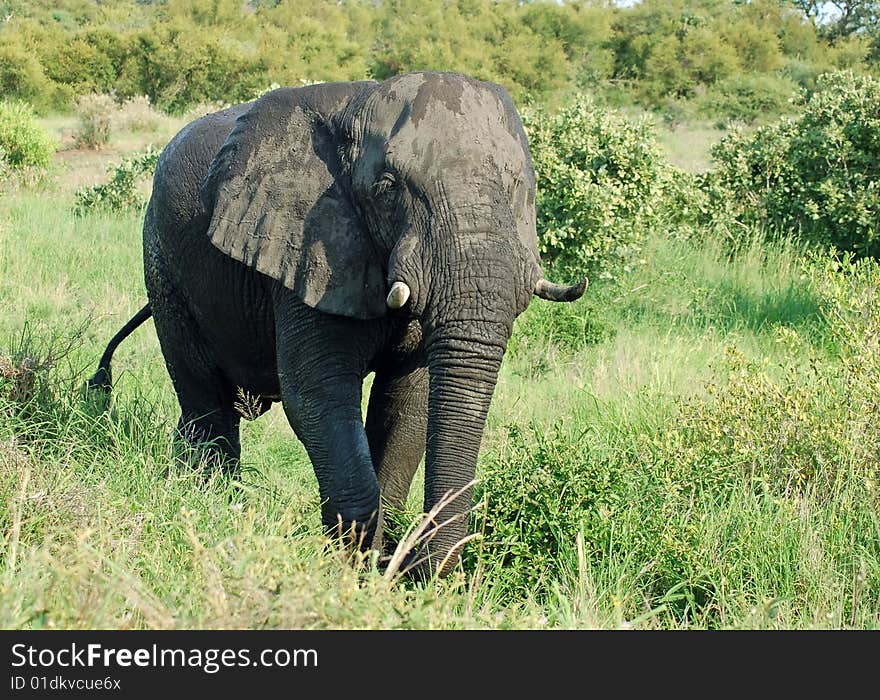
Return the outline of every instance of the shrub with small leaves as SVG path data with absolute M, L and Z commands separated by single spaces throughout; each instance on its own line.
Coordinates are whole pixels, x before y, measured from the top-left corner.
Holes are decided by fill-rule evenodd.
M 819 311 L 836 354 L 831 357 L 811 351 L 795 330 L 781 326 L 777 331 L 780 344 L 787 349 L 785 361 L 751 360 L 733 348 L 728 350 L 722 371 L 708 386 L 707 394 L 682 402 L 679 426 L 671 433 L 676 435 L 677 469 L 686 482 L 728 482 L 731 474 L 746 473 L 781 494 L 799 493 L 809 485 L 818 493 L 829 492 L 838 478 L 854 470 L 868 480 L 877 479 L 876 456 L 880 451 L 880 357 L 880 304 L 875 293 L 880 285 L 880 265 L 872 258 L 859 259 L 815 256 L 806 269 L 819 298 Z
M 12 45 L 1 45 L 0 50 L 0 94 L 26 101 L 30 104 L 36 104 L 42 107 L 51 101 L 52 89 L 52 83 L 46 76 L 43 68 L 38 58 L 24 48 Z
M 714 84 L 699 100 L 700 110 L 709 117 L 719 118 L 725 126 L 727 121 L 737 121 L 750 124 L 767 115 L 777 116 L 792 111 L 792 101 L 796 94 L 796 85 L 786 78 L 762 74 L 738 74 Z
M 517 595 L 543 595 L 558 569 L 560 560 L 580 533 L 599 550 L 608 540 L 615 512 L 626 507 L 625 496 L 631 474 L 624 464 L 595 449 L 585 434 L 572 434 L 570 428 L 560 423 L 547 430 L 534 426 L 525 431 L 516 426 L 510 426 L 503 451 L 488 454 L 481 464 L 481 474 L 476 489 L 477 499 L 485 499 L 485 506 L 475 510 L 473 530 L 481 533 L 480 559 L 497 570 L 500 590 Z
M 137 188 L 139 181 L 146 176 L 151 176 L 157 165 L 160 151 L 150 146 L 144 152 L 122 160 L 112 171 L 110 178 L 106 183 L 77 190 L 75 211 L 77 215 L 82 216 L 94 211 L 119 212 L 145 207 L 145 199 Z
M 116 104 L 110 96 L 101 94 L 94 94 L 81 97 L 77 102 L 77 111 L 79 119 L 79 124 L 74 135 L 75 142 L 78 148 L 98 149 L 109 142 L 111 131 L 111 120 L 116 110 Z
M 589 97 L 582 96 L 555 114 L 538 109 L 524 112 L 524 124 L 528 133 L 537 179 L 537 224 L 542 257 L 552 265 L 590 272 L 600 270 L 607 276 L 616 267 L 633 263 L 638 257 L 646 232 L 680 213 L 669 208 L 666 199 L 670 187 L 691 189 L 689 176 L 668 164 L 655 140 L 651 124 L 647 120 L 632 121 L 613 111 L 600 108 Z
M 801 235 L 809 240 L 860 254 L 880 256 L 880 79 L 848 73 L 821 75 L 815 92 L 807 98 L 801 115 L 746 133 L 734 132 L 711 151 L 718 165 L 703 178 L 702 186 L 712 201 L 712 216 L 733 217 L 742 223 L 764 225 L 772 233 L 780 235 Z
M 482 456 L 476 493 L 482 504 L 474 512 L 472 529 L 483 536 L 466 551 L 466 565 L 491 577 L 498 600 L 549 599 L 562 570 L 587 575 L 612 561 L 640 581 L 634 613 L 660 605 L 682 620 L 696 613 L 719 625 L 725 622 L 717 609 L 724 573 L 736 568 L 752 547 L 764 552 L 765 541 L 747 537 L 741 528 L 756 521 L 741 520 L 716 506 L 731 503 L 770 508 L 774 518 L 806 524 L 813 515 L 803 510 L 811 503 L 839 507 L 842 485 L 872 513 L 880 506 L 877 459 L 880 449 L 880 303 L 875 292 L 880 286 L 880 264 L 872 258 L 817 256 L 803 270 L 816 292 L 830 347 L 819 349 L 789 325 L 776 328 L 783 361 L 752 358 L 731 347 L 703 392 L 683 397 L 661 397 L 645 389 L 627 410 L 593 396 L 596 409 L 583 405 L 551 428 L 509 426 L 505 440 Z M 876 548 L 876 523 L 844 512 L 845 552 L 858 566 L 861 548 Z M 865 590 L 880 596 L 880 568 L 866 572 Z M 741 568 L 748 577 L 760 562 L 750 561 Z M 765 551 L 786 551 L 777 542 Z M 615 574 L 613 586 L 627 580 Z M 713 512 L 726 516 L 713 522 Z
M 2 161 L 12 170 L 30 167 L 41 169 L 47 168 L 55 151 L 56 145 L 52 138 L 39 126 L 32 108 L 25 103 L 4 101 L 0 103 L 0 152 L 2 152 Z

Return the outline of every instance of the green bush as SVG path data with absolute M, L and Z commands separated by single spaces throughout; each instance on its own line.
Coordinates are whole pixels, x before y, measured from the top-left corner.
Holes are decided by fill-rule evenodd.
M 7 45 L 0 47 L 0 94 L 9 98 L 15 98 L 42 106 L 51 101 L 53 90 L 52 82 L 46 77 L 42 65 L 36 57 L 22 48 Z
M 28 167 L 47 168 L 56 149 L 56 144 L 48 134 L 39 126 L 32 108 L 25 103 L 4 101 L 0 103 L 0 149 L 4 154 L 4 159 L 14 170 Z
M 780 115 L 792 110 L 791 100 L 797 95 L 795 85 L 787 79 L 765 74 L 743 74 L 730 77 L 713 85 L 699 101 L 701 111 L 708 116 L 750 123 L 768 115 Z
M 652 107 L 667 99 L 698 97 L 718 82 L 740 74 L 771 75 L 796 61 L 803 76 L 834 67 L 868 71 L 877 52 L 868 35 L 834 38 L 833 43 L 789 3 L 764 0 L 757 2 L 722 2 L 718 0 L 643 0 L 618 7 L 614 3 L 499 0 L 451 0 L 441 3 L 413 0 L 338 2 L 334 0 L 261 1 L 208 0 L 186 3 L 123 0 L 97 3 L 78 0 L 55 9 L 50 2 L 23 3 L 0 34 L 0 84 L 6 95 L 26 99 L 38 108 L 71 105 L 83 94 L 114 92 L 122 99 L 147 94 L 153 106 L 179 114 L 198 101 L 236 103 L 267 83 L 296 84 L 301 79 L 327 81 L 386 77 L 410 70 L 455 70 L 503 84 L 518 103 L 555 100 L 571 89 L 620 90 Z
M 770 232 L 780 235 L 802 235 L 811 241 L 862 254 L 880 256 L 880 83 L 877 79 L 846 73 L 824 74 L 818 82 L 816 91 L 807 98 L 802 115 L 747 133 L 735 132 L 715 147 L 711 153 L 719 165 L 705 176 L 701 184 L 713 203 L 712 210 L 724 216 L 732 216 L 744 223 L 766 225 Z
M 799 88 L 809 94 L 815 91 L 819 77 L 834 69 L 827 63 L 816 64 L 798 59 L 789 59 L 779 73 L 792 82 Z
M 674 442 L 681 470 L 687 471 L 686 480 L 727 481 L 731 472 L 741 471 L 751 475 L 779 495 L 798 494 L 810 487 L 816 494 L 829 493 L 832 485 L 855 470 L 869 485 L 877 478 L 876 457 L 880 448 L 880 356 L 875 347 L 880 331 L 880 306 L 875 297 L 880 282 L 880 264 L 869 258 L 857 260 L 827 256 L 808 262 L 805 271 L 817 295 L 820 313 L 832 350 L 831 355 L 813 352 L 793 328 L 780 327 L 777 338 L 786 351 L 783 362 L 749 360 L 734 348 L 729 350 L 720 374 L 708 387 L 708 394 L 683 402 Z
M 809 262 L 802 272 L 815 292 L 830 351 L 816 347 L 793 326 L 777 326 L 779 354 L 777 361 L 753 359 L 731 347 L 702 393 L 671 399 L 644 390 L 626 406 L 592 397 L 554 427 L 508 428 L 507 438 L 481 458 L 477 495 L 485 502 L 475 510 L 473 528 L 483 536 L 468 552 L 467 566 L 481 568 L 496 584 L 498 600 L 550 599 L 566 570 L 583 576 L 613 567 L 625 599 L 627 581 L 638 590 L 637 598 L 626 603 L 631 617 L 661 606 L 676 619 L 698 618 L 711 626 L 725 623 L 719 606 L 726 582 L 748 594 L 752 586 L 797 598 L 803 592 L 782 590 L 786 569 L 804 567 L 803 542 L 783 540 L 807 529 L 818 556 L 840 561 L 859 572 L 866 551 L 876 551 L 876 512 L 880 504 L 876 455 L 880 452 L 880 355 L 875 346 L 880 333 L 880 264 L 869 257 L 856 261 L 825 256 Z M 880 570 L 875 566 L 863 572 L 864 595 L 880 596 Z M 815 524 L 825 516 L 835 522 L 829 530 Z M 868 504 L 859 514 L 849 506 L 852 501 Z
M 725 39 L 735 50 L 742 68 L 746 71 L 752 71 L 760 73 L 769 73 L 781 67 L 783 60 L 777 28 L 768 26 L 765 17 L 756 21 L 752 19 L 748 19 L 727 25 L 725 33 Z
M 193 32 L 183 27 L 174 26 L 156 31 L 142 31 L 131 41 L 131 59 L 124 64 L 117 86 L 121 97 L 146 95 L 153 104 L 169 112 L 180 113 L 198 101 L 222 101 L 228 103 L 245 101 L 260 87 L 266 83 L 267 64 L 265 59 L 255 55 L 217 32 L 203 31 Z
M 600 551 L 608 539 L 614 513 L 626 507 L 625 498 L 631 473 L 625 466 L 599 451 L 594 451 L 587 435 L 574 435 L 561 423 L 546 431 L 535 426 L 526 431 L 510 425 L 503 452 L 489 454 L 481 463 L 481 474 L 476 490 L 476 499 L 486 499 L 485 507 L 475 511 L 474 531 L 481 533 L 480 560 L 497 572 L 500 587 L 509 595 L 520 597 L 524 594 L 543 598 L 567 550 L 580 533 Z
M 655 141 L 651 125 L 645 120 L 632 122 L 618 113 L 600 108 L 588 97 L 580 96 L 570 105 L 555 113 L 538 109 L 524 113 L 524 123 L 528 133 L 538 182 L 537 203 L 537 225 L 542 256 L 552 265 L 587 272 L 600 271 L 606 276 L 622 265 L 636 262 L 647 231 L 682 214 L 677 196 L 669 199 L 676 189 L 690 189 L 690 177 L 667 163 Z
M 120 164 L 114 168 L 109 179 L 106 183 L 84 188 L 77 191 L 75 195 L 76 202 L 75 213 L 80 216 L 99 211 L 113 213 L 145 207 L 145 199 L 138 189 L 138 184 L 143 177 L 153 175 L 161 151 L 148 146 L 144 152 L 122 160 Z
M 78 38 L 68 42 L 60 43 L 51 47 L 49 54 L 44 57 L 43 64 L 47 76 L 57 83 L 68 85 L 78 94 L 87 94 L 93 92 L 105 92 L 113 89 L 117 73 L 110 58 L 99 49 L 82 39 Z

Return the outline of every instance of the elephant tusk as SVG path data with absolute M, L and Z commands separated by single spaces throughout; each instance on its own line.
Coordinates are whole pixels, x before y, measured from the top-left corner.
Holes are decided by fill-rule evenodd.
M 388 307 L 392 309 L 398 309 L 404 306 L 410 297 L 410 288 L 404 282 L 396 281 L 393 284 L 387 296 L 386 301 Z
M 559 301 L 570 302 L 576 300 L 582 296 L 588 284 L 588 277 L 581 282 L 570 286 L 559 285 L 542 278 L 535 284 L 534 294 L 541 298 L 552 301 Z

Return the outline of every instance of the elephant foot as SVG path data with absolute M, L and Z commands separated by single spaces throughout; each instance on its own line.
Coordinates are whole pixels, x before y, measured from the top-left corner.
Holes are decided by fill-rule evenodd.
M 368 514 L 363 514 L 357 517 L 347 517 L 343 514 L 337 514 L 333 517 L 325 516 L 323 524 L 325 533 L 331 539 L 342 544 L 344 548 L 363 553 L 368 551 L 376 544 L 376 540 L 381 540 L 381 534 L 377 537 L 379 519 L 375 510 Z

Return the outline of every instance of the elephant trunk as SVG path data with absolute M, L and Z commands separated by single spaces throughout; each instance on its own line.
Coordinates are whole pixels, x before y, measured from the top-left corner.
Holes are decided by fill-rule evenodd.
M 429 394 L 425 484 L 425 511 L 429 512 L 445 500 L 445 504 L 434 516 L 423 546 L 413 553 L 412 559 L 417 575 L 428 576 L 435 574 L 442 576 L 449 572 L 457 562 L 468 530 L 468 519 L 472 503 L 471 484 L 474 478 L 479 448 L 507 337 L 486 332 L 491 324 L 482 323 L 477 326 L 483 333 L 474 333 L 473 325 L 452 322 L 437 328 L 427 343 L 430 390 Z

